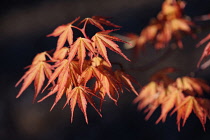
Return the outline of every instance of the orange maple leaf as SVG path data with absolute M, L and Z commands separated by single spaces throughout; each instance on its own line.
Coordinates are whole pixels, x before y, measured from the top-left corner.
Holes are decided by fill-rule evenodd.
M 175 86 L 171 85 L 169 85 L 167 89 L 168 89 L 167 95 L 163 101 L 161 105 L 161 114 L 157 121 L 156 120 L 156 124 L 160 122 L 162 119 L 162 122 L 165 122 L 168 112 L 175 107 L 179 105 L 184 98 L 184 95 L 181 90 L 178 90 Z M 177 119 L 180 115 L 180 111 L 181 110 L 177 111 Z M 179 123 L 177 123 L 178 127 L 179 130 L 180 128 Z
M 177 119 L 177 122 L 180 123 L 180 120 L 183 119 L 182 127 L 183 126 L 184 126 L 188 117 L 189 117 L 192 111 L 194 112 L 199 119 L 202 125 L 204 130 L 205 130 L 205 126 L 204 126 L 206 122 L 206 114 L 204 110 L 205 110 L 198 102 L 196 97 L 192 96 L 188 96 L 173 110 L 172 114 L 176 111 L 180 109 L 181 109 L 181 113 Z
M 77 18 L 73 21 L 65 25 L 62 25 L 56 28 L 51 34 L 47 35 L 47 37 L 53 36 L 55 37 L 59 36 L 57 43 L 57 47 L 56 50 L 57 50 L 61 49 L 64 45 L 66 41 L 67 40 L 70 46 L 73 42 L 73 33 L 72 28 L 74 23 L 78 20 L 79 20 L 79 17 Z
M 72 85 L 77 86 L 78 84 L 77 80 L 80 72 L 79 73 L 78 65 L 76 63 L 78 62 L 73 61 L 69 62 L 66 58 L 55 65 L 57 67 L 49 79 L 48 83 L 47 84 L 44 89 L 45 90 L 51 83 L 57 79 L 57 81 L 49 93 L 44 97 L 40 100 L 38 101 L 40 102 L 47 98 L 48 97 L 56 93 L 57 91 L 57 93 L 54 104 L 53 105 L 51 109 L 52 110 L 53 108 L 61 98 L 64 93 L 68 87 Z
M 68 90 L 66 94 L 67 94 L 67 100 L 65 106 L 64 104 L 64 108 L 67 104 L 70 104 L 71 112 L 71 123 L 73 120 L 74 109 L 76 105 L 77 102 L 79 107 L 80 108 L 84 115 L 86 122 L 87 123 L 88 123 L 87 114 L 86 112 L 87 102 L 90 103 L 91 106 L 97 111 L 100 116 L 101 116 L 100 112 L 98 110 L 95 106 L 95 104 L 91 97 L 91 95 L 95 96 L 96 95 L 92 93 L 88 88 L 80 86 L 76 86 L 78 87 L 74 87 L 74 89 L 72 89 Z
M 79 61 L 80 69 L 82 71 L 83 64 L 86 56 L 86 49 L 90 51 L 90 53 L 94 54 L 95 50 L 94 52 L 94 46 L 93 48 L 91 40 L 84 38 L 79 37 L 74 43 L 74 44 L 70 46 L 69 54 L 68 58 L 71 62 L 77 53 L 77 57 Z
M 121 90 L 119 81 L 117 81 L 111 72 L 104 70 L 103 71 L 99 69 L 94 69 L 94 71 L 99 82 L 97 85 L 98 87 L 95 89 L 99 89 L 101 94 L 105 95 L 107 94 L 109 98 L 113 100 L 116 104 L 119 97 L 119 93 Z
M 135 103 L 139 102 L 138 107 L 139 110 L 143 110 L 141 109 L 145 108 L 145 111 L 143 112 L 147 113 L 147 114 L 145 118 L 147 121 L 153 113 L 157 108 L 164 100 L 164 99 L 167 95 L 167 88 L 164 87 L 164 83 L 162 82 L 161 82 L 158 83 L 153 81 L 143 87 L 138 96 L 134 99 L 134 103 Z
M 125 58 L 126 60 L 130 61 L 122 52 L 117 44 L 111 40 L 123 42 L 125 42 L 120 39 L 119 38 L 108 35 L 108 33 L 112 32 L 114 30 L 106 30 L 108 31 L 104 31 L 96 33 L 92 38 L 94 47 L 97 48 L 98 53 L 108 62 L 111 67 L 111 64 L 108 58 L 107 53 L 106 47 L 107 47 L 111 50 L 119 54 Z
M 51 65 L 45 62 L 46 60 L 46 55 L 50 56 L 45 52 L 43 52 L 38 54 L 37 54 L 33 60 L 32 64 L 29 69 L 24 75 L 17 83 L 15 86 L 17 86 L 24 80 L 23 84 L 17 96 L 15 97 L 17 98 L 23 93 L 30 84 L 34 81 L 35 92 L 33 102 L 34 102 L 40 91 L 43 85 L 45 80 L 45 75 L 49 80 L 52 75 L 52 70 Z

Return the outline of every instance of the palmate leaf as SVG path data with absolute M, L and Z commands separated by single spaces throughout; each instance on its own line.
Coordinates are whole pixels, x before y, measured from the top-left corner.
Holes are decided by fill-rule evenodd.
M 91 53 L 93 54 L 94 52 L 94 48 L 93 48 L 91 40 L 84 38 L 79 37 L 70 48 L 68 58 L 69 61 L 72 61 L 76 55 L 77 53 L 78 62 L 79 60 L 80 70 L 82 71 L 83 64 L 87 53 L 86 54 L 86 49 Z
M 198 103 L 197 98 L 192 96 L 189 96 L 187 97 L 173 110 L 172 114 L 180 109 L 181 109 L 181 110 L 180 114 L 181 113 L 177 119 L 177 122 L 180 123 L 180 120 L 183 119 L 182 127 L 183 126 L 184 126 L 186 122 L 186 121 L 190 115 L 192 111 L 195 113 L 195 114 L 199 119 L 202 125 L 204 130 L 205 130 L 205 126 L 204 126 L 206 122 L 206 116 L 207 118 L 205 111 L 205 109 Z
M 119 39 L 119 38 L 108 35 L 108 33 L 112 32 L 112 30 L 106 30 L 108 31 L 104 31 L 96 33 L 92 38 L 94 47 L 97 48 L 98 53 L 108 62 L 111 67 L 111 64 L 108 58 L 107 53 L 106 47 L 107 47 L 111 50 L 119 54 L 125 58 L 126 60 L 130 61 L 122 52 L 117 44 L 111 40 L 123 42 L 125 42 Z
M 97 108 L 96 107 L 94 102 L 90 95 L 96 96 L 88 89 L 88 88 L 80 86 L 76 86 L 78 87 L 75 87 L 71 90 L 67 91 L 67 100 L 65 106 L 64 104 L 64 108 L 67 104 L 70 104 L 71 114 L 71 122 L 73 121 L 74 111 L 76 104 L 77 102 L 79 107 L 80 108 L 84 115 L 86 122 L 87 123 L 88 123 L 87 112 L 86 114 L 87 103 L 91 103 L 90 104 L 97 112 L 100 116 L 101 116 L 101 115 Z
M 121 87 L 118 80 L 114 77 L 114 73 L 112 71 L 110 67 L 106 61 L 99 57 L 94 57 L 92 60 L 92 61 L 91 65 L 84 70 L 81 75 L 81 83 L 84 83 L 85 86 L 86 84 L 90 79 L 94 77 L 96 78 L 94 94 L 95 93 L 99 91 L 99 94 L 103 94 L 102 98 L 106 95 L 108 95 L 110 99 L 111 99 L 116 103 L 118 99 L 118 92 L 121 91 Z
M 51 34 L 47 35 L 47 37 L 53 36 L 55 37 L 59 36 L 57 43 L 57 47 L 56 50 L 57 50 L 61 49 L 64 45 L 66 41 L 67 40 L 70 46 L 73 42 L 73 35 L 72 26 L 78 19 L 79 21 L 79 17 L 77 18 L 73 21 L 70 23 L 66 25 L 62 25 L 56 28 Z
M 83 72 L 81 73 L 80 82 L 81 84 L 86 85 L 89 80 L 94 77 L 98 77 L 97 76 L 94 72 L 94 69 L 98 69 L 96 68 L 101 67 L 102 69 L 106 69 L 111 70 L 111 68 L 106 61 L 105 61 L 100 57 L 94 57 L 90 60 L 89 61 L 85 61 L 86 63 L 86 67 L 85 67 Z
M 168 94 L 163 101 L 161 105 L 161 114 L 157 121 L 156 120 L 156 124 L 160 122 L 162 119 L 162 122 L 165 122 L 168 112 L 172 110 L 175 107 L 179 105 L 184 98 L 184 94 L 174 86 L 173 85 L 169 85 L 167 94 Z M 177 110 L 177 118 L 179 118 L 180 114 L 179 110 L 178 112 Z M 177 122 L 178 128 L 180 130 L 179 122 L 178 124 Z
M 47 84 L 44 89 L 45 90 L 51 83 L 57 79 L 56 83 L 55 84 L 52 88 L 50 92 L 40 100 L 37 102 L 40 102 L 47 98 L 48 97 L 56 93 L 57 93 L 53 106 L 51 107 L 51 111 L 53 108 L 61 98 L 66 91 L 70 87 L 73 85 L 76 86 L 78 85 L 77 79 L 78 79 L 80 71 L 79 73 L 79 71 L 78 64 L 74 61 L 69 62 L 67 59 L 65 59 L 56 64 L 56 68 L 57 67 L 54 72 L 49 79 L 48 83 Z
M 119 81 L 117 81 L 113 75 L 109 72 L 104 70 L 105 71 L 103 71 L 99 69 L 94 68 L 94 74 L 95 74 L 98 81 L 100 81 L 96 84 L 98 84 L 98 87 L 97 87 L 100 92 L 99 93 L 104 95 L 108 95 L 109 98 L 115 102 L 116 105 L 119 97 L 119 93 L 121 90 L 119 89 L 121 89 Z
M 141 89 L 140 93 L 139 94 L 134 100 L 134 101 L 132 102 L 137 103 L 139 102 L 138 109 L 141 110 L 146 107 L 153 102 L 157 93 L 157 86 L 158 86 L 156 82 L 151 82 L 149 83 Z
M 134 99 L 134 103 L 140 102 L 139 103 L 137 108 L 140 110 L 145 109 L 144 112 L 147 113 L 147 114 L 145 118 L 147 121 L 153 113 L 158 107 L 160 105 L 164 102 L 164 100 L 167 95 L 167 89 L 164 85 L 164 82 L 157 82 L 151 81 L 150 83 L 143 87 L 138 96 Z
M 46 61 L 46 55 L 49 55 L 45 52 L 44 52 L 37 54 L 34 59 L 32 63 L 32 64 L 29 69 L 24 75 L 17 83 L 15 86 L 17 86 L 24 80 L 23 84 L 17 96 L 15 97 L 17 98 L 21 95 L 26 88 L 34 81 L 35 92 L 33 102 L 34 102 L 39 93 L 40 92 L 45 80 L 45 76 L 49 79 L 51 77 L 52 73 L 51 65 L 50 65 L 44 61 Z

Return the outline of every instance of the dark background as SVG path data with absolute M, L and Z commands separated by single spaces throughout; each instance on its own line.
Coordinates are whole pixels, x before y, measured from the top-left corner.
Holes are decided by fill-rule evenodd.
M 162 0 L 88 0 L 21 0 L 9 0 L 1 2 L 0 15 L 0 112 L 0 140 L 7 140 L 65 140 L 69 139 L 74 140 L 92 139 L 93 140 L 112 140 L 116 139 L 125 140 L 130 139 L 135 140 L 139 139 L 174 140 L 194 139 L 205 140 L 210 139 L 210 123 L 208 119 L 206 126 L 206 132 L 204 132 L 198 118 L 192 114 L 186 123 L 185 127 L 181 128 L 181 132 L 177 132 L 176 120 L 176 116 L 168 117 L 166 122 L 155 125 L 156 120 L 160 114 L 160 110 L 156 111 L 149 121 L 145 121 L 143 112 L 137 111 L 136 105 L 131 103 L 136 96 L 132 93 L 122 93 L 117 107 L 112 101 L 108 100 L 103 104 L 102 119 L 89 105 L 87 110 L 90 124 L 86 125 L 83 115 L 79 109 L 75 110 L 74 122 L 70 124 L 70 112 L 68 107 L 61 111 L 65 99 L 59 102 L 52 112 L 48 112 L 54 100 L 54 96 L 49 98 L 43 102 L 32 104 L 33 95 L 34 91 L 32 85 L 27 89 L 19 99 L 15 98 L 21 86 L 15 88 L 14 86 L 24 73 L 23 68 L 31 63 L 32 59 L 37 53 L 54 48 L 56 44 L 57 38 L 46 38 L 46 35 L 52 32 L 58 25 L 65 24 L 71 21 L 76 17 L 81 16 L 82 18 L 96 15 L 113 17 L 112 21 L 117 24 L 124 27 L 116 33 L 123 34 L 130 32 L 139 33 L 142 28 L 148 23 L 151 17 L 155 17 L 161 8 Z M 198 33 L 198 38 L 194 39 L 187 37 L 183 38 L 184 50 L 177 49 L 164 60 L 145 71 L 129 70 L 130 63 L 125 61 L 118 55 L 110 53 L 110 57 L 124 64 L 127 69 L 127 72 L 137 78 L 142 85 L 146 84 L 150 75 L 157 70 L 166 66 L 175 66 L 181 70 L 177 76 L 182 76 L 187 74 L 196 69 L 196 65 L 203 50 L 203 46 L 197 49 L 193 46 L 209 33 L 209 27 L 203 31 Z M 210 13 L 210 4 L 209 0 L 188 0 L 185 12 L 189 16 L 194 17 Z M 140 55 L 137 63 L 132 63 L 135 67 L 142 66 L 158 58 L 164 51 L 155 52 L 150 48 L 142 55 Z M 209 82 L 210 76 L 209 68 L 197 75 L 203 78 Z M 210 25 L 209 21 L 197 22 L 198 26 L 205 26 Z M 130 56 L 132 52 L 123 50 L 126 55 Z

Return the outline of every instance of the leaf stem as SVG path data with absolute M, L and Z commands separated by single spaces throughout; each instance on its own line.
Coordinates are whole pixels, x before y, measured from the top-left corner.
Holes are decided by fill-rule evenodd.
M 77 29 L 82 33 L 85 38 L 89 39 L 85 32 L 85 28 L 83 27 L 82 29 L 78 27 L 74 26 L 71 26 L 76 29 Z

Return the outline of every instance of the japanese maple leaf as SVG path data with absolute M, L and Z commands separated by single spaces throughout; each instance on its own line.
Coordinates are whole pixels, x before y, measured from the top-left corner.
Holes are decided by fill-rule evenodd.
M 101 115 L 97 108 L 96 107 L 94 102 L 92 98 L 91 99 L 91 95 L 95 96 L 94 95 L 87 87 L 77 86 L 70 90 L 68 90 L 66 94 L 67 94 L 67 100 L 65 106 L 64 104 L 64 108 L 67 104 L 70 104 L 71 114 L 71 122 L 73 121 L 74 111 L 76 105 L 77 103 L 79 107 L 83 113 L 86 121 L 86 123 L 88 123 L 87 112 L 86 114 L 87 103 L 91 103 L 90 104 L 97 112 L 100 116 L 101 116 Z
M 101 30 L 104 31 L 105 30 L 103 26 L 101 25 L 103 24 L 108 26 L 117 27 L 115 28 L 120 28 L 121 26 L 116 25 L 107 20 L 108 18 L 107 17 L 97 16 L 93 16 L 90 18 L 86 18 L 80 22 L 80 24 L 83 23 L 89 23 L 95 26 Z
M 94 73 L 94 69 L 98 69 L 100 67 L 102 69 L 112 70 L 111 69 L 111 68 L 107 62 L 105 61 L 100 57 L 94 57 L 90 60 L 88 61 L 84 61 L 86 62 L 86 66 L 84 67 L 84 71 L 82 71 L 81 76 L 79 81 L 80 81 L 79 83 L 86 85 L 86 84 L 91 78 L 96 77 L 98 76 Z
M 57 80 L 54 86 L 52 87 L 50 92 L 44 97 L 40 100 L 38 101 L 40 102 L 47 98 L 48 97 L 56 93 L 57 93 L 54 103 L 51 109 L 52 110 L 53 108 L 61 98 L 67 89 L 68 88 L 73 85 L 75 86 L 79 85 L 78 84 L 77 80 L 79 75 L 79 70 L 78 66 L 74 61 L 70 62 L 66 59 L 65 59 L 54 65 L 57 67 L 49 79 L 48 83 L 47 84 L 44 89 L 45 90 L 51 83 L 57 79 Z
M 186 122 L 186 121 L 191 113 L 193 111 L 195 114 L 199 119 L 202 125 L 204 130 L 205 130 L 205 126 L 204 126 L 206 122 L 206 114 L 204 110 L 205 110 L 198 102 L 196 97 L 191 96 L 187 96 L 173 111 L 172 113 L 173 113 L 178 110 L 180 109 L 182 110 L 181 115 L 179 115 L 178 119 L 177 117 L 177 122 L 181 122 L 180 121 L 182 118 L 183 120 L 182 126 L 184 126 Z
M 99 87 L 95 88 L 99 90 L 101 94 L 106 95 L 115 102 L 115 104 L 117 103 L 119 96 L 119 92 L 122 91 L 120 85 L 119 86 L 119 81 L 116 80 L 112 73 L 109 72 L 104 70 L 105 71 L 103 71 L 99 69 L 94 69 L 94 75 L 95 73 L 97 80 L 100 82 L 96 84 L 98 85 L 97 86 Z
M 139 94 L 134 100 L 133 102 L 135 103 L 139 102 L 138 107 L 139 110 L 143 110 L 141 109 L 145 108 L 145 111 L 143 112 L 147 112 L 147 116 L 145 118 L 147 121 L 153 113 L 157 108 L 164 100 L 164 99 L 166 96 L 167 90 L 164 86 L 162 82 L 160 82 L 158 83 L 153 81 L 143 87 Z
M 135 103 L 139 102 L 138 109 L 142 110 L 141 109 L 145 108 L 145 111 L 143 112 L 148 112 L 148 113 L 145 119 L 148 120 L 152 114 L 157 108 L 160 104 L 162 107 L 162 113 L 160 117 L 156 122 L 157 123 L 161 120 L 163 120 L 164 121 L 167 115 L 167 114 L 173 106 L 174 105 L 173 103 L 169 105 L 167 101 L 170 100 L 174 100 L 169 97 L 171 91 L 170 85 L 173 84 L 174 80 L 168 77 L 168 74 L 172 73 L 176 71 L 176 69 L 172 67 L 166 67 L 153 74 L 150 79 L 151 81 L 150 83 L 143 87 L 139 94 L 134 101 L 134 103 Z
M 104 31 L 96 33 L 92 38 L 94 47 L 97 48 L 98 53 L 108 62 L 111 67 L 111 64 L 108 58 L 107 53 L 106 47 L 107 47 L 111 50 L 119 54 L 125 58 L 126 60 L 130 61 L 122 52 L 117 44 L 111 40 L 123 42 L 125 42 L 116 37 L 108 35 L 108 33 L 112 32 L 114 30 L 106 30 L 108 31 Z
M 139 96 L 136 97 L 133 102 L 136 103 L 140 101 L 144 100 L 144 104 L 143 102 L 140 103 L 142 104 L 138 106 L 138 109 L 142 110 L 140 109 L 142 109 L 151 103 L 154 99 L 152 96 L 153 96 L 157 93 L 156 89 L 157 87 L 157 83 L 152 81 L 152 82 L 149 83 L 142 88 L 140 92 Z
M 207 41 L 210 40 L 210 34 L 208 35 L 197 44 L 196 47 L 198 47 L 205 43 L 206 42 L 208 42 L 205 48 L 199 61 L 197 65 L 197 67 L 199 67 L 201 62 L 202 62 L 203 59 L 210 55 L 210 42 Z
M 91 78 L 95 77 L 96 79 L 94 86 L 95 88 L 94 93 L 99 92 L 102 98 L 103 99 L 105 95 L 108 95 L 110 99 L 111 99 L 116 103 L 118 99 L 118 92 L 121 91 L 121 87 L 120 83 L 116 78 L 114 75 L 113 70 L 112 72 L 111 68 L 106 61 L 99 57 L 94 57 L 92 60 L 91 65 L 90 65 L 82 72 L 81 77 L 81 84 L 84 83 L 84 86 Z
M 51 34 L 47 35 L 47 37 L 53 36 L 55 37 L 59 36 L 57 43 L 57 47 L 56 50 L 57 50 L 61 49 L 64 45 L 66 41 L 67 40 L 70 46 L 73 42 L 73 34 L 72 27 L 74 23 L 78 20 L 79 20 L 79 17 L 77 18 L 73 21 L 72 22 L 65 25 L 62 25 L 56 28 Z
M 71 62 L 77 53 L 77 57 L 79 61 L 80 69 L 82 71 L 83 64 L 87 53 L 86 54 L 86 49 L 90 51 L 89 52 L 93 54 L 94 52 L 94 48 L 93 48 L 91 40 L 84 38 L 79 37 L 74 43 L 75 44 L 71 45 L 69 52 L 69 57 L 68 55 L 69 62 L 70 60 Z
M 17 83 L 15 86 L 17 86 L 24 80 L 23 84 L 17 96 L 15 97 L 17 98 L 21 95 L 26 88 L 34 81 L 35 92 L 33 102 L 34 102 L 41 89 L 43 85 L 45 80 L 45 76 L 49 79 L 51 78 L 52 72 L 51 65 L 45 62 L 46 60 L 46 55 L 49 55 L 45 52 L 44 52 L 37 54 L 34 59 L 32 63 L 32 64 L 29 69 L 24 75 Z
M 172 110 L 172 109 L 180 104 L 184 98 L 184 95 L 181 90 L 177 89 L 175 86 L 171 85 L 169 85 L 167 95 L 163 101 L 161 105 L 161 114 L 157 121 L 156 120 L 156 124 L 160 122 L 162 119 L 162 122 L 165 122 L 168 112 Z M 180 115 L 180 111 L 177 112 L 177 117 L 181 116 Z M 178 125 L 178 129 L 180 128 L 179 125 L 179 123 L 177 123 Z
M 95 92 L 100 91 L 99 93 L 105 95 L 100 97 L 104 97 L 106 95 L 108 95 L 110 99 L 111 99 L 116 103 L 118 99 L 118 92 L 119 92 L 121 88 L 119 82 L 114 76 L 113 72 L 102 68 L 104 67 L 102 66 L 96 66 L 92 65 L 82 72 L 81 77 L 82 81 L 86 84 L 88 80 L 89 80 L 94 77 L 95 77 L 97 81 L 95 83 L 95 88 L 94 93 L 97 93 Z

